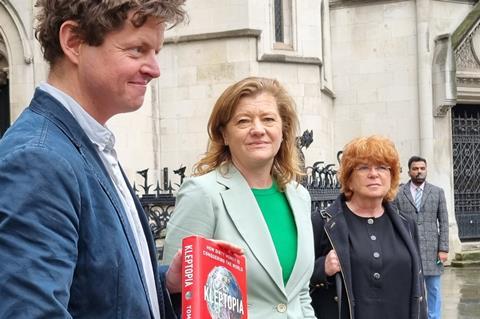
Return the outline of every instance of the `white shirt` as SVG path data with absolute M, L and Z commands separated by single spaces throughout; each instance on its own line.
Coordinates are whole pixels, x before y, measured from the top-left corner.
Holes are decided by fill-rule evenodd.
M 419 186 L 416 185 L 412 182 L 410 182 L 410 189 L 412 196 L 413 199 L 415 199 L 417 191 L 417 188 L 419 188 L 422 190 L 422 194 L 423 196 L 424 185 L 425 187 L 425 182 L 424 182 Z
M 115 140 L 114 134 L 106 127 L 99 123 L 91 116 L 71 97 L 62 91 L 47 83 L 41 83 L 39 88 L 53 96 L 57 100 L 70 112 L 92 142 L 96 147 L 97 152 L 106 168 L 119 196 L 127 216 L 128 221 L 134 235 L 136 245 L 140 255 L 143 270 L 147 285 L 147 291 L 152 311 L 155 319 L 160 319 L 158 299 L 153 269 L 146 239 L 133 198 L 121 171 L 116 152 L 114 148 Z

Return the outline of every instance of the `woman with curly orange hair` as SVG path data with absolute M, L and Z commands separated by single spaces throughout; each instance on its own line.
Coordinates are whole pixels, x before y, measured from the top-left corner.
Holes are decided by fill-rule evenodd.
M 391 203 L 394 199 L 398 189 L 400 172 L 399 155 L 394 145 L 389 139 L 379 136 L 355 138 L 345 146 L 340 164 L 339 179 L 342 186 L 340 197 L 324 212 L 312 214 L 315 245 L 315 268 L 311 279 L 312 291 L 312 302 L 317 318 L 343 318 L 370 319 L 381 318 L 400 319 L 426 318 L 422 270 L 416 242 L 417 230 L 413 219 L 403 216 Z

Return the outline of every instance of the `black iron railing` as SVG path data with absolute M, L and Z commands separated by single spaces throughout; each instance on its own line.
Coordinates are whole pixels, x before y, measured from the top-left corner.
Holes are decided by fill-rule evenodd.
M 180 180 L 179 183 L 173 183 L 170 179 L 168 168 L 164 168 L 162 172 L 162 187 L 160 187 L 160 183 L 157 179 L 156 186 L 151 193 L 150 191 L 153 184 L 149 184 L 148 177 L 148 169 L 136 172 L 143 177 L 143 184 L 137 186 L 142 189 L 142 193 L 139 199 L 148 218 L 150 227 L 157 247 L 158 258 L 161 258 L 163 254 L 163 244 L 166 234 L 166 227 L 175 206 L 175 197 L 173 193 L 179 188 L 185 177 L 185 166 L 181 166 L 179 169 L 172 171 L 179 176 Z M 136 184 L 134 182 L 134 190 L 138 197 L 139 191 Z
M 340 184 L 337 178 L 337 171 L 335 164 L 326 164 L 322 161 L 318 161 L 311 166 L 305 167 L 306 177 L 304 184 L 310 194 L 312 202 L 312 213 L 317 212 L 326 208 L 337 198 L 340 193 Z M 341 150 L 337 154 L 337 161 L 340 162 Z

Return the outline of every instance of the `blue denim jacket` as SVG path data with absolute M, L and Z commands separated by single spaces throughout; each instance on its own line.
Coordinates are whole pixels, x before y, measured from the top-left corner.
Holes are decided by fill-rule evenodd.
M 47 93 L 37 89 L 30 106 L 25 110 L 0 141 L 0 284 L 0 318 L 143 318 L 152 318 L 139 254 L 123 208 L 114 187 L 93 145 L 73 117 L 60 103 Z M 157 286 L 160 309 L 162 319 L 175 317 L 164 283 L 164 268 L 160 271 L 156 262 L 154 245 L 147 220 L 140 205 L 136 200 L 137 207 L 150 249 Z

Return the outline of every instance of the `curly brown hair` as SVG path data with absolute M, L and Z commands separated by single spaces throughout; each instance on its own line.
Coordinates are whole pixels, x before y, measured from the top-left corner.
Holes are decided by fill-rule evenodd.
M 390 168 L 391 183 L 390 188 L 385 196 L 384 201 L 393 201 L 397 193 L 400 179 L 400 164 L 399 155 L 393 142 L 388 138 L 376 135 L 371 136 L 355 138 L 344 147 L 341 160 L 339 174 L 339 181 L 341 184 L 341 189 L 348 201 L 353 194 L 349 186 L 350 179 L 355 167 L 361 164 L 371 163 L 378 165 L 388 165 Z
M 224 144 L 224 140 L 222 132 L 233 116 L 240 99 L 244 97 L 254 97 L 262 93 L 269 93 L 275 98 L 282 121 L 283 141 L 277 154 L 275 157 L 272 169 L 272 175 L 276 180 L 281 190 L 283 190 L 287 183 L 293 180 L 299 181 L 301 176 L 304 175 L 300 168 L 298 150 L 296 146 L 296 136 L 299 125 L 297 115 L 295 109 L 295 103 L 284 88 L 277 80 L 260 77 L 248 77 L 228 87 L 217 100 L 214 106 L 208 122 L 209 143 L 207 152 L 201 160 L 194 165 L 194 175 L 202 175 L 228 163 L 232 160 L 229 148 Z
M 149 17 L 156 18 L 160 21 L 171 25 L 172 27 L 181 22 L 187 17 L 183 7 L 185 0 L 69 0 L 37 0 L 35 5 L 39 10 L 35 31 L 35 36 L 42 46 L 43 54 L 46 61 L 53 66 L 58 58 L 64 55 L 59 40 L 59 34 L 60 28 L 64 22 L 70 20 L 76 22 L 78 27 L 74 30 L 83 41 L 92 46 L 98 46 L 102 44 L 107 33 L 122 28 L 130 12 L 134 12 L 130 22 L 136 27 L 141 27 Z

